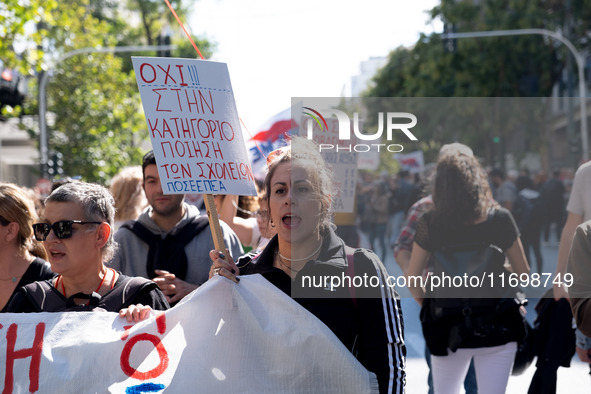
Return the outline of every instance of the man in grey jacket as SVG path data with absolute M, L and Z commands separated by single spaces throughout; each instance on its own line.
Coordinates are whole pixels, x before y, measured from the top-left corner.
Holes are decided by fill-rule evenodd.
M 141 276 L 153 279 L 159 286 L 171 305 L 176 303 L 207 280 L 211 262 L 209 251 L 215 248 L 207 217 L 199 214 L 199 209 L 184 202 L 184 195 L 164 195 L 162 189 L 153 151 L 149 151 L 144 157 L 142 165 L 143 173 L 143 186 L 149 205 L 135 221 L 126 222 L 114 235 L 119 247 L 111 263 L 111 267 L 129 276 Z M 220 221 L 226 245 L 234 260 L 244 254 L 239 239 L 230 227 Z

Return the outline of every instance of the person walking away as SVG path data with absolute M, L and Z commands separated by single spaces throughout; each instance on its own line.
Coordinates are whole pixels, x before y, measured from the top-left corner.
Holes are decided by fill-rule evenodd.
M 517 342 L 525 335 L 523 319 L 518 306 L 512 298 L 498 298 L 489 293 L 478 296 L 480 289 L 476 288 L 462 294 L 463 299 L 453 288 L 445 289 L 444 293 L 455 295 L 440 297 L 426 292 L 419 282 L 411 283 L 409 287 L 415 299 L 422 305 L 421 314 L 424 335 L 431 354 L 433 381 L 435 393 L 458 394 L 472 358 L 474 362 L 479 393 L 486 394 L 504 393 L 511 372 L 517 349 Z M 514 273 L 528 273 L 529 269 L 518 234 L 518 230 L 509 211 L 498 207 L 492 199 L 486 175 L 475 158 L 465 155 L 447 155 L 438 162 L 433 193 L 434 209 L 423 215 L 418 224 L 408 268 L 405 274 L 408 279 L 422 275 L 430 256 L 434 255 L 436 272 L 439 264 L 447 264 L 458 275 L 462 276 L 468 262 L 457 263 L 441 259 L 448 251 L 459 251 L 467 245 L 482 245 L 498 258 L 480 261 L 476 268 L 480 269 L 485 265 L 487 271 L 502 272 L 506 255 Z

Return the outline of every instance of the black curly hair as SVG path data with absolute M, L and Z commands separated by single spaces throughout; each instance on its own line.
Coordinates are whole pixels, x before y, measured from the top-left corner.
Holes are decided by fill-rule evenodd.
M 484 216 L 488 208 L 495 205 L 491 193 L 486 174 L 480 165 L 476 158 L 464 155 L 447 155 L 440 159 L 437 165 L 433 193 L 434 210 L 433 214 L 436 221 L 451 227 L 457 227 L 475 222 Z

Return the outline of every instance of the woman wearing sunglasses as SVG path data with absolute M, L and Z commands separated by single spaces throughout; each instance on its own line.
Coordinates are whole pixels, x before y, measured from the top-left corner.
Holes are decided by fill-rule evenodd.
M 19 187 L 13 184 L 0 184 L 0 312 L 5 312 L 8 304 L 19 288 L 23 286 L 38 280 L 44 280 L 52 278 L 54 274 L 50 269 L 48 263 L 41 258 L 35 256 L 33 252 L 34 248 L 32 225 L 38 218 L 33 203 L 24 191 Z
M 17 293 L 8 307 L 8 311 L 15 312 L 68 311 L 83 311 L 98 308 L 113 312 L 118 312 L 129 321 L 138 321 L 148 317 L 151 309 L 163 310 L 170 308 L 164 296 L 153 281 L 127 277 L 104 265 L 112 258 L 116 246 L 112 232 L 115 211 L 113 198 L 107 189 L 99 185 L 80 182 L 71 182 L 58 187 L 45 201 L 45 208 L 42 221 L 33 225 L 34 234 L 36 239 L 43 242 L 52 270 L 59 276 L 47 281 L 34 283 L 26 286 Z M 37 295 L 44 293 L 40 302 Z

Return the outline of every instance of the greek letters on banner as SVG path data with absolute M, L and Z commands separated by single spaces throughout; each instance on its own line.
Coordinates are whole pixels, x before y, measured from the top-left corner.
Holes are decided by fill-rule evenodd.
M 193 193 L 216 194 L 256 195 L 253 171 L 246 151 L 226 63 L 191 59 L 138 57 L 132 57 L 133 64 L 164 194 L 180 194 Z
M 93 312 L 0 314 L 0 387 L 3 393 L 131 393 L 154 392 L 188 393 L 194 392 L 213 393 L 304 393 L 369 393 L 372 386 L 376 387 L 375 375 L 367 371 L 351 354 L 331 331 L 315 317 L 259 275 L 241 277 L 239 286 L 222 277 L 214 278 L 186 297 L 175 307 L 165 312 L 159 312 L 148 320 L 130 326 L 115 313 Z

